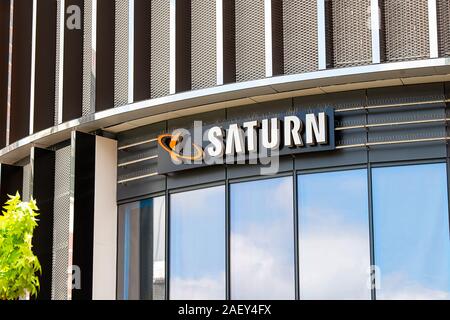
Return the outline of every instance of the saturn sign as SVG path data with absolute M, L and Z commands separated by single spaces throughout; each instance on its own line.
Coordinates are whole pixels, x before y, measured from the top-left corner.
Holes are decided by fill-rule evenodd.
M 202 122 L 195 122 L 193 129 L 177 129 L 169 134 L 163 134 L 158 137 L 158 173 L 163 174 L 207 165 L 230 164 L 249 164 L 262 163 L 261 160 L 284 155 L 318 151 L 330 150 L 334 149 L 334 113 L 332 109 L 328 109 L 306 113 L 285 114 L 267 118 L 246 120 L 241 123 L 227 123 L 207 127 L 203 127 Z

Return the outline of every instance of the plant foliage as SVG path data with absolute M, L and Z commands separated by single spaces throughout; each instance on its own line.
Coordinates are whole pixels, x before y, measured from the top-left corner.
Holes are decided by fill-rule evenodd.
M 32 250 L 32 242 L 33 232 L 37 224 L 38 208 L 34 199 L 29 202 L 22 202 L 19 193 L 14 196 L 8 196 L 9 200 L 6 203 L 0 216 L 0 300 L 15 300 L 25 296 L 27 293 L 36 296 L 39 289 L 39 281 L 37 272 L 42 272 L 38 259 L 34 254 Z

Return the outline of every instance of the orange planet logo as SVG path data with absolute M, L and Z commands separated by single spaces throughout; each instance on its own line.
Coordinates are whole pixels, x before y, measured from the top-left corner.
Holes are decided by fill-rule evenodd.
M 177 160 L 187 160 L 194 161 L 203 159 L 204 152 L 202 148 L 196 144 L 192 144 L 193 148 L 193 155 L 186 155 L 182 154 L 177 150 L 177 146 L 182 143 L 184 137 L 180 134 L 163 134 L 158 137 L 158 143 L 165 151 L 169 153 L 172 159 Z

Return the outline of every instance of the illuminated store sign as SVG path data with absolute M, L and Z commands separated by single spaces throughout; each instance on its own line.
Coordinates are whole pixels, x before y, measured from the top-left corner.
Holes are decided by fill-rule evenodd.
M 334 111 L 328 108 L 323 110 L 306 113 L 288 113 L 260 119 L 245 120 L 240 123 L 231 122 L 213 126 L 203 127 L 201 122 L 195 122 L 193 129 L 178 129 L 168 134 L 160 135 L 158 139 L 158 173 L 163 174 L 211 165 L 230 164 L 252 164 L 265 163 L 261 160 L 289 154 L 296 154 L 308 152 L 331 150 L 335 149 L 334 134 Z

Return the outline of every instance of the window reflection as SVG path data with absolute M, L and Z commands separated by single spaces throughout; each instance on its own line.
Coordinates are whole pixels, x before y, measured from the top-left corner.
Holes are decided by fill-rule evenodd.
M 292 177 L 279 178 L 234 184 L 230 185 L 231 243 L 231 299 L 295 299 L 294 263 L 293 190 Z
M 165 298 L 165 197 L 157 197 L 127 204 L 119 206 L 118 251 L 118 299 L 130 300 L 145 299 L 149 299 L 160 300 Z
M 371 299 L 371 293 L 369 283 L 370 249 L 369 243 L 367 170 L 344 171 L 302 175 L 298 177 L 299 246 L 300 280 L 300 291 L 301 299 Z
M 377 292 L 377 299 L 450 299 L 450 250 L 446 168 L 445 164 L 431 164 L 427 165 L 404 166 L 380 168 L 373 169 L 373 195 L 375 254 L 375 262 L 379 269 L 378 278 L 380 282 Z
M 225 299 L 225 190 L 224 186 L 179 193 L 171 195 L 170 264 L 170 299 Z

